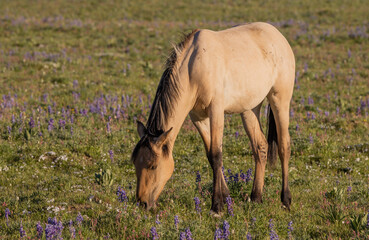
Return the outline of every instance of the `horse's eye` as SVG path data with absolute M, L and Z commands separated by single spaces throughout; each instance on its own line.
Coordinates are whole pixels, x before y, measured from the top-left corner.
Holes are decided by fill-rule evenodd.
M 150 165 L 149 170 L 154 170 L 158 167 L 155 165 L 151 166 Z

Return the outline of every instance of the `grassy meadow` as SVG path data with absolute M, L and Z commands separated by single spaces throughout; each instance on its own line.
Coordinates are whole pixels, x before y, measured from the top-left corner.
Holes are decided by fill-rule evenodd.
M 0 7 L 0 239 L 266 239 L 369 239 L 369 4 L 365 0 L 307 1 L 300 0 L 230 1 L 215 0 L 159 1 L 38 0 L 2 0 Z M 211 204 L 212 172 L 205 155 L 202 140 L 189 119 L 185 121 L 174 147 L 175 171 L 161 195 L 156 210 L 147 212 L 135 203 L 136 176 L 129 156 L 139 139 L 136 129 L 136 119 L 146 122 L 167 55 L 172 45 L 181 39 L 181 35 L 195 28 L 224 29 L 240 23 L 262 21 L 271 23 L 281 31 L 291 44 L 296 58 L 296 80 L 290 115 L 290 132 L 292 140 L 289 179 L 292 196 L 291 212 L 283 209 L 280 201 L 281 177 L 280 163 L 274 170 L 267 166 L 263 204 L 248 202 L 251 193 L 254 164 L 250 144 L 238 115 L 226 115 L 223 148 L 224 171 L 231 194 L 221 219 L 209 216 Z M 264 102 L 261 118 L 266 132 L 266 115 Z

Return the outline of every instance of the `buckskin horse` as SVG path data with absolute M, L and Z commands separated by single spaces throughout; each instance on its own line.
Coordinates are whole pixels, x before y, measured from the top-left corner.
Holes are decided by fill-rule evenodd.
M 146 126 L 137 120 L 137 128 L 140 139 L 133 151 L 132 156 L 137 178 L 136 199 L 148 209 L 154 207 L 159 196 L 174 170 L 174 162 L 172 154 L 174 142 L 188 113 L 203 140 L 207 157 L 213 171 L 213 187 L 211 211 L 215 214 L 219 214 L 229 193 L 222 171 L 222 142 L 224 123 L 224 114 L 240 113 L 243 125 L 250 140 L 255 161 L 255 169 L 251 200 L 257 202 L 262 202 L 265 169 L 267 161 L 275 162 L 278 154 L 282 164 L 282 181 L 281 202 L 290 210 L 291 196 L 288 183 L 288 164 L 290 156 L 289 109 L 294 86 L 295 68 L 294 54 L 288 42 L 280 32 L 270 24 L 258 22 L 236 26 L 222 31 L 196 30 L 184 37 L 183 41 L 175 45 L 168 58 L 150 112 Z M 269 101 L 268 139 L 264 136 L 260 122 L 260 110 L 265 97 Z

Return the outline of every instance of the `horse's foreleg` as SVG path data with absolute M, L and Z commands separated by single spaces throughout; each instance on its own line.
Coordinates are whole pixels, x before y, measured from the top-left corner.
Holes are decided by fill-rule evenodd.
M 288 178 L 288 165 L 290 157 L 291 152 L 290 145 L 290 137 L 288 129 L 289 123 L 289 101 L 284 101 L 276 95 L 272 95 L 269 100 L 271 104 L 272 110 L 274 113 L 277 128 L 278 146 L 278 151 L 281 162 L 282 168 L 282 185 L 281 200 L 284 206 L 290 209 L 291 199 L 291 194 L 289 189 Z
M 259 120 L 260 108 L 262 104 L 261 104 L 251 111 L 247 111 L 241 114 L 242 121 L 247 134 L 250 140 L 255 161 L 255 168 L 254 181 L 251 196 L 251 200 L 257 202 L 262 202 L 262 195 L 264 183 L 265 169 L 266 164 L 267 160 L 267 149 L 268 147 L 266 139 L 262 131 L 261 126 Z
M 223 164 L 222 159 L 222 141 L 224 125 L 224 109 L 222 108 L 222 104 L 216 103 L 212 103 L 210 107 L 209 113 L 210 123 L 210 146 L 209 151 L 207 155 L 208 159 L 213 171 L 213 188 L 212 205 L 211 210 L 217 214 L 221 212 L 227 196 L 229 195 L 229 190 L 226 184 L 222 171 Z

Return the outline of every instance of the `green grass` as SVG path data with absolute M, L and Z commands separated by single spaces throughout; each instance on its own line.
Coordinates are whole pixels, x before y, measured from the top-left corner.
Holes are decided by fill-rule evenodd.
M 281 239 L 347 239 L 352 238 L 369 239 L 369 230 L 365 222 L 369 208 L 369 63 L 369 28 L 367 16 L 369 8 L 365 1 L 192 1 L 94 1 L 5 1 L 0 6 L 0 95 L 0 140 L 0 239 L 19 239 L 21 223 L 29 239 L 37 239 L 36 223 L 40 222 L 44 229 L 49 217 L 55 217 L 64 224 L 63 238 L 70 239 L 69 220 L 75 221 L 79 211 L 84 219 L 81 225 L 74 223 L 77 238 L 101 239 L 108 235 L 114 239 L 151 239 L 150 229 L 155 226 L 161 239 L 178 239 L 181 232 L 189 228 L 194 239 L 213 239 L 216 228 L 221 228 L 225 219 L 230 225 L 230 239 L 245 239 L 248 232 L 255 239 L 269 239 L 269 219 L 274 225 L 274 229 Z M 284 210 L 280 204 L 281 174 L 280 164 L 274 169 L 267 168 L 262 205 L 247 201 L 253 183 L 229 183 L 235 216 L 230 216 L 225 208 L 221 219 L 210 217 L 212 173 L 206 158 L 201 139 L 188 118 L 185 122 L 174 146 L 175 171 L 160 197 L 156 211 L 146 212 L 135 204 L 136 177 L 130 155 L 138 139 L 134 119 L 145 121 L 171 44 L 178 41 L 182 32 L 188 32 L 195 28 L 224 29 L 241 22 L 264 21 L 272 22 L 286 37 L 294 50 L 298 75 L 292 103 L 293 115 L 291 119 L 292 155 L 290 163 L 290 186 L 293 197 L 291 211 Z M 224 135 L 224 166 L 235 174 L 255 167 L 250 146 L 239 116 L 226 116 Z M 128 203 L 119 203 L 116 192 L 119 185 L 127 192 Z M 195 211 L 194 197 L 200 197 L 202 214 Z M 197 170 L 201 175 L 201 193 L 195 181 Z M 101 180 L 95 176 L 109 170 L 111 174 Z M 288 236 L 288 224 L 292 220 L 293 232 Z M 54 119 L 53 130 L 48 129 L 50 118 Z M 179 219 L 178 229 L 173 225 L 176 214 Z M 4 214 L 7 207 L 11 212 L 7 221 Z M 263 106 L 262 122 L 265 129 L 266 121 Z M 114 153 L 113 160 L 109 157 L 109 149 Z M 32 116 L 34 127 L 29 124 Z M 120 106 L 120 115 L 115 114 Z

